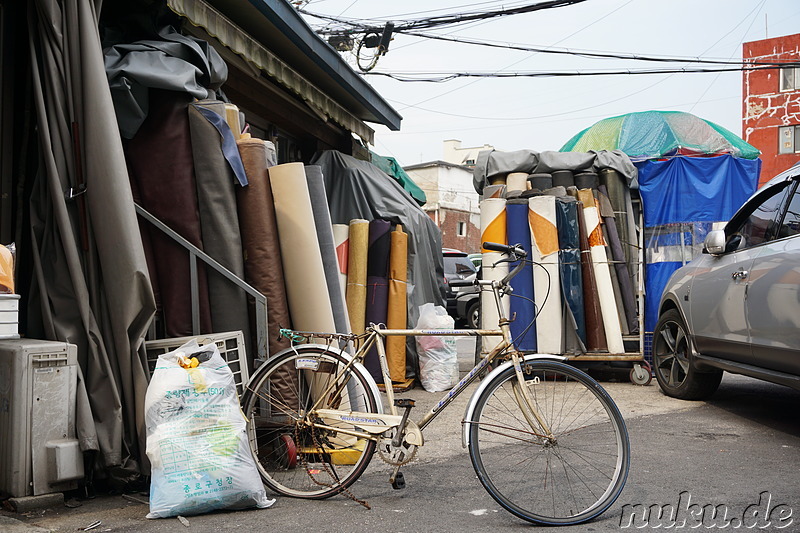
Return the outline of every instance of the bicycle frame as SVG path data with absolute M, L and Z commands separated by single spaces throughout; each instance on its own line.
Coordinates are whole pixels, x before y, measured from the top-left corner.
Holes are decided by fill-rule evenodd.
M 376 440 L 378 435 L 403 423 L 403 417 L 398 412 L 394 399 L 394 392 L 387 362 L 384 339 L 390 336 L 468 336 L 472 337 L 501 336 L 502 340 L 485 356 L 417 422 L 406 421 L 409 425 L 407 439 L 411 444 L 422 445 L 421 431 L 435 419 L 437 415 L 467 388 L 489 364 L 502 355 L 509 354 L 519 384 L 525 383 L 521 366 L 522 356 L 516 349 L 507 350 L 511 345 L 510 320 L 503 315 L 503 307 L 500 300 L 500 281 L 479 281 L 479 285 L 492 287 L 500 317 L 498 330 L 476 329 L 428 330 L 416 329 L 387 329 L 374 325 L 368 328 L 369 333 L 351 360 L 342 370 L 343 375 L 357 362 L 362 362 L 370 348 L 375 345 L 377 349 L 384 388 L 389 405 L 390 414 L 381 414 L 319 409 L 320 402 L 332 393 L 340 393 L 347 384 L 334 380 L 319 397 L 310 410 L 319 413 L 323 418 L 351 423 L 356 421 L 363 431 L 337 429 L 337 431 L 361 438 Z M 548 439 L 552 439 L 552 432 L 537 411 L 526 387 L 514 387 L 515 396 L 526 419 L 532 428 L 539 427 Z M 322 429 L 328 426 L 316 424 Z M 507 278 L 513 277 L 513 272 Z

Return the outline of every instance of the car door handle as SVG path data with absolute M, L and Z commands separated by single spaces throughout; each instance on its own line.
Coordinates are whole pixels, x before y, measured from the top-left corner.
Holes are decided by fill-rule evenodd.
M 750 273 L 746 270 L 739 270 L 732 273 L 732 279 L 737 280 L 743 280 L 747 278 L 749 274 Z

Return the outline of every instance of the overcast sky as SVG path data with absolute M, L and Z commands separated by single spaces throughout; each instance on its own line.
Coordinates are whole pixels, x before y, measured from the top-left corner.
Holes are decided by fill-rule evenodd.
M 557 150 L 576 133 L 603 118 L 636 111 L 675 110 L 691 112 L 741 135 L 742 72 L 720 73 L 590 76 L 564 78 L 460 79 L 439 83 L 408 83 L 370 74 L 366 78 L 403 117 L 399 133 L 376 125 L 375 152 L 397 158 L 403 166 L 442 158 L 442 140 L 459 139 L 464 147 L 490 144 L 501 150 Z M 442 35 L 519 45 L 640 54 L 655 56 L 740 59 L 744 42 L 800 32 L 800 0 L 589 0 L 572 6 L 498 18 L 435 31 Z M 374 72 L 513 72 L 647 68 L 674 66 L 648 62 L 586 58 L 490 48 L 397 35 L 387 54 L 379 59 Z M 492 10 L 529 3 L 517 0 L 502 2 L 461 1 L 311 0 L 304 9 L 338 17 L 400 20 L 453 13 Z M 313 27 L 321 21 L 308 18 Z

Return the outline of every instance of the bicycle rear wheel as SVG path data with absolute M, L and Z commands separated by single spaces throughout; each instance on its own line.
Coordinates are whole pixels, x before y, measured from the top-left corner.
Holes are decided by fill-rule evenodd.
M 613 400 L 597 382 L 583 372 L 563 363 L 542 360 L 522 362 L 525 384 L 535 409 L 554 436 L 547 439 L 530 412 L 524 413 L 517 398 L 523 401 L 514 369 L 510 366 L 492 379 L 478 398 L 469 423 L 469 450 L 473 465 L 481 482 L 493 498 L 504 508 L 520 518 L 535 523 L 549 525 L 567 525 L 580 523 L 596 517 L 606 510 L 620 494 L 627 476 L 630 460 L 629 438 L 624 422 Z
M 298 498 L 321 499 L 340 493 L 354 482 L 363 473 L 370 461 L 376 446 L 374 441 L 342 433 L 341 430 L 359 431 L 353 424 L 319 417 L 308 411 L 331 383 L 336 387 L 317 407 L 321 409 L 367 412 L 376 412 L 380 404 L 370 385 L 368 374 L 352 368 L 344 371 L 347 359 L 339 353 L 315 346 L 300 347 L 279 353 L 264 363 L 250 381 L 242 399 L 244 413 L 247 418 L 250 445 L 264 484 L 277 493 Z

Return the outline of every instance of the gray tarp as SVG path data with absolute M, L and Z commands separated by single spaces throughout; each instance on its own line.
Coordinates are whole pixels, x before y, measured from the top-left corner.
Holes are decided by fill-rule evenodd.
M 83 450 L 100 450 L 99 466 L 114 470 L 117 476 L 135 475 L 142 469 L 137 459 L 144 456 L 143 402 L 147 384 L 147 376 L 143 340 L 155 308 L 120 139 L 105 72 L 98 28 L 101 0 L 35 0 L 29 3 L 29 24 L 33 98 L 37 118 L 41 160 L 31 199 L 31 233 L 35 273 L 30 295 L 28 336 L 69 342 L 77 345 L 82 381 L 77 400 L 79 408 L 78 435 Z M 64 198 L 71 187 L 77 188 L 83 180 L 87 192 L 72 202 Z
M 549 173 L 555 170 L 592 170 L 597 171 L 603 168 L 612 168 L 626 178 L 630 187 L 635 188 L 636 184 L 637 171 L 627 155 L 620 151 L 561 152 L 549 151 L 538 152 L 530 150 L 523 150 L 508 152 L 488 150 L 479 153 L 473 172 L 473 184 L 478 194 L 482 194 L 484 187 L 492 177 L 515 172 L 540 173 Z
M 410 328 L 416 324 L 420 305 L 430 302 L 444 307 L 442 281 L 444 277 L 440 229 L 400 185 L 371 163 L 359 160 L 332 149 L 318 154 L 311 163 L 322 168 L 329 205 L 333 224 L 348 224 L 350 220 L 359 218 L 369 220 L 379 218 L 401 223 L 409 235 L 408 256 L 408 317 Z M 412 338 L 407 345 L 411 348 L 410 352 L 416 354 Z M 414 376 L 407 371 L 407 378 Z

